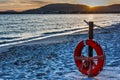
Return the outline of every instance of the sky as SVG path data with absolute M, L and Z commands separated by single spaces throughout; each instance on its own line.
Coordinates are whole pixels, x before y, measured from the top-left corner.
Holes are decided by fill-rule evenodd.
M 25 10 L 30 9 L 38 8 L 44 6 L 48 4 L 59 3 L 64 3 L 79 4 L 85 4 L 91 6 L 102 6 L 114 4 L 120 4 L 120 0 L 0 0 L 0 11 L 12 10 L 21 11 Z

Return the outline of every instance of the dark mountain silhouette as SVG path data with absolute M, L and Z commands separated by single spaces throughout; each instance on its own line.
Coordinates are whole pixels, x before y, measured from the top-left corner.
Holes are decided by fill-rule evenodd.
M 65 3 L 63 4 L 51 4 L 35 9 L 33 9 L 20 12 L 10 11 L 0 12 L 1 13 L 13 13 L 18 14 L 16 13 L 21 14 L 67 14 L 74 13 L 72 14 L 77 13 L 120 13 L 120 4 L 115 4 L 107 6 L 99 6 L 91 8 L 89 6 L 80 4 L 71 4 Z
M 120 4 L 112 4 L 114 5 L 104 6 L 99 6 L 92 8 L 91 8 L 89 12 L 98 13 L 120 13 Z
M 27 10 L 28 11 L 23 11 L 23 13 L 66 13 L 79 12 L 85 12 L 89 10 L 89 7 L 85 5 L 75 4 L 51 4 L 47 5 L 37 9 Z
M 0 11 L 0 14 L 5 14 L 9 13 L 13 14 L 14 13 L 18 13 L 16 11 L 12 10 L 9 10 L 5 11 Z

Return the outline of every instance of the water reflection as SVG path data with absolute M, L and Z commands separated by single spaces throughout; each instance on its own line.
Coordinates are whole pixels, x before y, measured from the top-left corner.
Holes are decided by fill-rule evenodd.
M 94 21 L 94 14 L 89 14 L 88 17 L 88 19 L 86 20 L 90 21 Z

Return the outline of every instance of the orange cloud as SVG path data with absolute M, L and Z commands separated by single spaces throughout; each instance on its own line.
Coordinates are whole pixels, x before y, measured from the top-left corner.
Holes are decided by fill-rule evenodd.
M 37 8 L 47 4 L 49 3 L 47 2 L 35 0 L 7 0 L 5 1 L 0 1 L 0 11 L 8 10 L 12 10 L 21 11 L 29 9 Z

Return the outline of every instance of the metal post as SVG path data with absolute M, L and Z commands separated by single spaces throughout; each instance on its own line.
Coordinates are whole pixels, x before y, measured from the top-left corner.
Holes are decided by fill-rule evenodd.
M 93 39 L 93 33 L 94 23 L 93 22 L 89 22 L 89 39 Z M 88 48 L 88 53 L 89 57 L 93 57 L 93 49 L 90 45 Z

